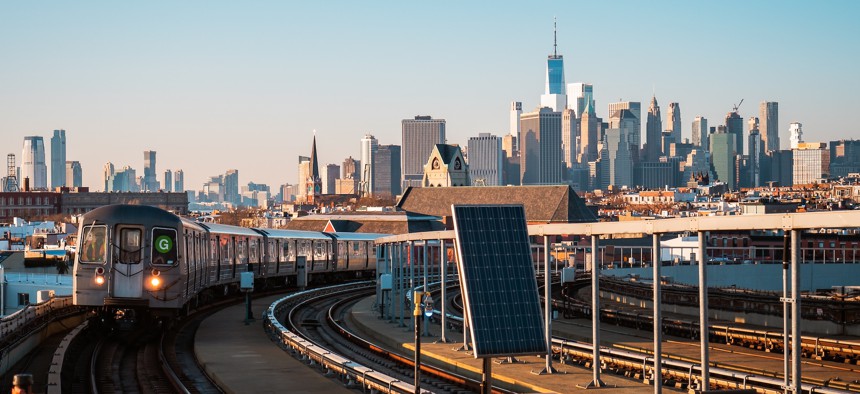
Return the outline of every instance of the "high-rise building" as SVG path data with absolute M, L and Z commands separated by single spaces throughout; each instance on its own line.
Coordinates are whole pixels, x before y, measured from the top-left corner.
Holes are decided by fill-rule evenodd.
M 336 164 L 328 164 L 325 168 L 323 187 L 322 194 L 335 194 L 336 187 L 336 183 L 340 176 L 340 166 Z
M 566 88 L 564 74 L 563 56 L 558 54 L 557 49 L 557 35 L 555 23 L 554 24 L 554 34 L 553 53 L 549 55 L 547 59 L 545 93 L 540 97 L 541 107 L 551 107 L 553 111 L 558 112 L 567 107 L 567 97 L 565 89 Z
M 799 142 L 797 148 L 792 149 L 793 153 L 793 185 L 811 184 L 830 177 L 830 153 L 827 148 L 826 143 L 812 142 Z
M 170 169 L 166 169 L 163 174 L 163 190 L 166 192 L 172 192 L 174 184 L 173 183 L 173 173 Z
M 707 121 L 707 119 L 701 116 L 696 116 L 693 122 L 692 131 L 692 140 L 694 145 L 700 147 L 706 151 L 709 146 L 708 135 L 709 131 Z
M 297 186 L 296 201 L 303 202 L 305 201 L 307 194 L 306 185 L 305 183 L 309 176 L 310 172 L 310 157 L 299 155 L 298 158 L 298 179 Z M 356 178 L 357 183 L 361 178 Z
M 79 161 L 66 161 L 65 172 L 65 180 L 66 184 L 65 186 L 69 187 L 78 188 L 82 187 L 82 170 L 81 165 Z
M 375 189 L 374 182 L 374 158 L 378 145 L 378 141 L 372 134 L 366 134 L 361 140 L 361 187 L 363 195 L 371 195 Z
M 682 137 L 681 114 L 679 103 L 675 102 L 669 103 L 669 110 L 667 116 L 667 126 L 666 130 L 670 130 L 672 141 L 676 143 L 683 143 Z
M 748 164 L 747 183 L 748 187 L 758 187 L 763 186 L 762 172 L 763 160 L 765 156 L 764 146 L 759 129 L 757 127 L 751 129 L 748 138 Z
M 573 96 L 573 98 L 569 99 L 569 103 L 575 111 L 577 117 L 581 117 L 588 103 L 594 108 L 595 104 L 593 96 L 593 88 L 592 84 L 580 82 L 568 84 L 568 94 Z
M 562 133 L 563 159 L 565 167 L 569 169 L 575 166 L 577 162 L 578 150 L 577 139 L 579 122 L 574 111 L 570 108 L 566 108 L 561 111 L 562 121 Z
M 628 120 L 634 122 L 627 131 L 629 141 L 634 145 L 635 151 L 635 157 L 639 156 L 638 152 L 641 147 L 641 103 L 639 102 L 621 101 L 623 102 L 610 103 L 609 106 L 610 121 L 609 128 L 620 128 L 619 124 L 621 120 L 620 116 L 623 110 L 627 110 L 632 117 Z
M 499 186 L 503 185 L 504 157 L 502 146 L 502 138 L 488 133 L 481 133 L 476 137 L 471 137 L 468 141 L 468 150 L 469 154 L 468 161 L 469 177 L 472 186 Z
M 104 167 L 103 174 L 104 183 L 104 187 L 103 191 L 108 192 L 114 191 L 112 187 L 112 180 L 115 174 L 115 168 L 112 162 L 107 162 Z
M 54 130 L 51 140 L 51 188 L 66 186 L 71 186 L 71 184 L 67 184 L 66 179 L 67 168 L 66 165 L 66 139 L 65 130 Z
M 769 162 L 770 172 L 769 180 L 776 182 L 776 186 L 789 186 L 793 185 L 793 169 L 794 163 L 793 154 L 793 150 L 788 149 L 770 152 Z
M 502 148 L 506 157 L 509 158 L 514 157 L 518 157 L 518 152 L 516 148 L 517 146 L 517 137 L 509 134 L 502 137 Z
M 628 123 L 619 128 L 611 128 L 607 129 L 604 135 L 604 141 L 600 157 L 600 164 L 601 168 L 600 173 L 601 180 L 600 185 L 601 189 L 605 189 L 611 186 L 619 187 L 626 186 L 633 186 L 633 157 L 630 151 L 634 144 L 630 140 L 629 131 L 633 128 L 629 125 L 633 123 L 633 116 L 629 110 L 621 110 L 620 118 L 622 123 Z
M 237 169 L 228 169 L 223 178 L 224 201 L 231 204 L 238 205 L 241 203 L 239 191 L 239 175 Z
M 521 124 L 521 133 L 522 137 L 520 162 L 521 166 L 520 172 L 522 185 L 553 184 L 558 184 L 562 182 L 562 130 L 561 113 L 547 107 L 543 107 L 534 112 L 523 114 Z
M 802 124 L 798 122 L 792 122 L 789 127 L 790 141 L 790 145 L 792 150 L 794 149 L 798 149 L 799 145 L 803 142 L 803 137 Z
M 727 113 L 725 121 L 726 129 L 728 133 L 734 136 L 735 140 L 735 144 L 736 154 L 743 155 L 745 151 L 744 148 L 744 121 L 737 111 L 734 111 Z
M 656 162 L 663 153 L 662 150 L 662 123 L 660 109 L 655 96 L 652 96 L 652 99 L 650 103 L 646 121 L 646 131 L 645 160 L 647 161 Z
M 401 193 L 401 167 L 401 147 L 398 145 L 379 145 L 374 156 L 374 188 L 373 192 L 374 196 L 385 197 L 395 197 Z
M 762 101 L 760 105 L 760 110 L 759 117 L 761 122 L 760 129 L 761 138 L 765 145 L 765 152 L 776 151 L 780 149 L 778 122 L 778 102 L 772 102 Z
M 28 179 L 30 190 L 47 190 L 47 168 L 45 160 L 45 154 L 44 141 L 41 136 L 25 136 L 22 152 L 22 161 L 19 180 L 19 185 L 26 185 L 25 179 Z M 23 191 L 23 186 L 18 188 Z
M 711 133 L 709 137 L 710 141 L 710 154 L 715 175 L 718 180 L 725 182 L 730 190 L 736 190 L 737 188 L 735 165 L 736 165 L 736 151 L 735 147 L 736 137 L 728 132 L 725 126 L 718 126 L 715 132 Z
M 445 144 L 445 135 L 446 121 L 442 119 L 434 119 L 430 116 L 415 116 L 414 119 L 402 119 L 402 151 L 401 160 L 402 178 L 401 183 L 403 191 L 408 186 L 420 187 L 423 176 L 424 166 L 436 144 Z
M 158 191 L 159 187 L 156 175 L 156 151 L 144 151 L 144 175 L 142 187 L 144 191 L 149 191 L 151 192 Z
M 832 178 L 845 177 L 852 173 L 860 173 L 860 140 L 840 140 L 830 142 L 830 164 L 831 168 L 830 173 Z
M 510 157 L 517 156 L 518 145 L 516 145 L 520 137 L 520 118 L 522 114 L 522 103 L 517 101 L 511 102 L 510 115 L 509 136 L 510 134 L 512 145 L 508 148 L 506 148 L 507 156 Z
M 578 147 L 579 149 L 579 154 L 578 163 L 583 164 L 597 160 L 598 154 L 598 150 L 599 132 L 601 121 L 596 115 L 593 106 L 591 102 L 587 102 L 583 113 L 580 118 L 580 138 Z
M 183 170 L 179 169 L 174 172 L 174 192 L 183 192 L 185 191 L 184 186 L 184 174 Z
M 360 180 L 360 175 L 359 170 L 360 164 L 358 160 L 356 160 L 350 156 L 343 161 L 342 168 L 342 174 L 341 179 L 351 179 Z

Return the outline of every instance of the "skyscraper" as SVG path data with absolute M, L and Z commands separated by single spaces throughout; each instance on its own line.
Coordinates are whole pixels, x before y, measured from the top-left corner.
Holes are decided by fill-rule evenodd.
M 700 147 L 704 150 L 708 150 L 709 145 L 708 136 L 709 131 L 708 126 L 707 119 L 701 116 L 696 116 L 693 122 L 692 131 L 692 140 L 694 145 Z
M 780 149 L 778 122 L 778 102 L 772 102 L 762 101 L 760 105 L 760 110 L 759 117 L 761 122 L 760 129 L 761 138 L 765 146 L 765 152 L 776 151 Z
M 792 122 L 789 127 L 790 141 L 790 149 L 797 149 L 800 143 L 803 142 L 803 137 L 802 124 L 798 122 Z
M 647 161 L 656 162 L 663 153 L 662 150 L 662 123 L 660 109 L 655 96 L 652 97 L 647 115 L 646 126 L 646 139 L 645 160 Z
M 618 118 L 614 123 L 615 127 L 609 126 L 604 135 L 604 141 L 600 156 L 601 176 L 600 188 L 606 188 L 610 186 L 633 186 L 633 157 L 632 150 L 635 144 L 632 134 L 637 123 L 635 116 L 628 109 L 617 110 L 613 117 Z
M 142 186 L 144 191 L 148 191 L 153 192 L 158 190 L 159 188 L 158 182 L 156 176 L 156 151 L 144 151 L 144 177 Z
M 562 132 L 563 160 L 567 169 L 572 168 L 577 162 L 578 149 L 577 140 L 579 122 L 573 109 L 566 108 L 561 111 L 562 119 Z
M 375 178 L 374 169 L 374 157 L 378 147 L 378 141 L 372 134 L 366 134 L 361 140 L 361 185 L 362 193 L 366 195 L 372 195 L 375 188 L 374 185 Z
M 575 83 L 568 84 L 568 93 L 574 96 L 569 101 L 569 103 L 576 112 L 576 117 L 581 117 L 588 103 L 593 107 L 595 106 L 593 95 L 593 87 L 591 84 L 580 82 Z
M 401 175 L 401 147 L 398 145 L 379 145 L 374 158 L 374 188 L 373 192 L 374 196 L 385 197 L 395 197 L 401 193 L 401 187 L 400 183 Z
M 748 138 L 748 159 L 748 166 L 749 168 L 747 176 L 748 181 L 747 185 L 750 187 L 756 187 L 763 186 L 762 171 L 763 158 L 765 157 L 764 146 L 759 129 L 757 127 L 750 130 Z M 750 118 L 754 120 L 758 118 Z
M 635 156 L 638 156 L 638 151 L 641 147 L 641 103 L 639 102 L 621 101 L 623 102 L 610 103 L 609 105 L 610 123 L 609 128 L 619 128 L 621 110 L 628 110 L 632 118 L 628 117 L 627 120 L 634 122 L 627 131 L 629 141 L 635 146 Z
M 66 141 L 65 130 L 54 130 L 51 140 L 51 188 L 66 186 L 72 186 L 66 184 L 66 163 Z
M 414 119 L 402 119 L 402 152 L 401 161 L 402 177 L 401 184 L 403 189 L 409 186 L 415 186 L 420 187 L 423 178 L 424 166 L 429 158 L 430 153 L 437 144 L 445 144 L 445 135 L 446 121 L 442 119 L 434 119 L 430 116 L 415 116 Z
M 667 117 L 667 126 L 666 130 L 669 130 L 671 133 L 672 142 L 677 143 L 683 143 L 682 137 L 681 114 L 679 103 L 675 102 L 669 103 L 669 111 Z
M 810 184 L 829 177 L 830 171 L 830 154 L 825 143 L 813 142 L 799 142 L 797 148 L 792 148 L 793 154 L 793 184 L 797 185 L 802 184 Z
M 730 190 L 736 190 L 737 186 L 735 177 L 736 153 L 735 145 L 736 137 L 728 132 L 725 126 L 719 126 L 714 133 L 710 134 L 710 154 L 715 175 L 718 180 L 725 182 Z
M 174 184 L 173 183 L 173 173 L 170 169 L 166 169 L 163 174 L 163 188 L 165 192 L 172 192 Z
M 360 175 L 359 170 L 360 164 L 358 160 L 356 160 L 350 156 L 351 157 L 346 158 L 341 166 L 342 170 L 342 174 L 341 179 L 360 179 Z
M 520 137 L 520 118 L 522 114 L 522 103 L 517 101 L 511 101 L 509 134 L 513 137 L 512 141 L 513 143 L 510 149 L 506 149 L 508 158 L 517 155 L 516 151 L 518 147 L 517 143 Z
M 24 140 L 22 152 L 22 157 L 21 172 L 19 181 L 19 185 L 25 185 L 25 179 L 29 179 L 29 186 L 31 190 L 47 190 L 47 168 L 45 158 L 44 139 L 40 136 L 26 136 Z M 23 191 L 23 186 L 18 188 Z
M 580 120 L 580 130 L 579 157 L 578 162 L 582 164 L 597 160 L 598 152 L 597 148 L 599 135 L 600 122 L 599 118 L 595 114 L 593 106 L 591 102 L 587 102 Z
M 536 111 L 522 115 L 521 128 L 522 137 L 520 162 L 521 166 L 521 185 L 558 184 L 562 182 L 562 130 L 561 113 L 546 107 L 542 107 Z
M 66 182 L 65 186 L 69 187 L 78 188 L 82 187 L 82 170 L 81 165 L 79 161 L 67 161 L 66 163 L 65 174 Z
M 336 164 L 328 164 L 325 168 L 323 187 L 322 194 L 335 194 L 337 180 L 340 178 L 340 166 Z
M 239 191 L 239 175 L 237 169 L 229 169 L 225 174 L 223 178 L 224 201 L 235 205 L 239 205 L 241 203 Z
M 174 192 L 183 192 L 185 191 L 184 186 L 184 174 L 183 170 L 179 169 L 174 172 L 174 189 L 173 187 Z
M 725 121 L 726 129 L 728 133 L 734 136 L 735 140 L 735 153 L 739 155 L 744 155 L 744 121 L 737 111 L 733 111 L 728 113 L 727 113 Z
M 555 21 L 554 24 L 554 34 L 553 53 L 548 56 L 547 61 L 546 78 L 545 91 L 541 98 L 541 107 L 550 107 L 554 112 L 559 112 L 567 106 L 567 96 L 565 90 L 565 86 L 563 56 L 558 54 L 557 49 L 557 35 Z
M 112 180 L 115 174 L 115 168 L 112 162 L 107 162 L 104 166 L 103 175 L 104 183 L 104 187 L 103 192 L 110 192 L 114 191 L 112 187 Z
M 472 186 L 498 186 L 503 185 L 503 165 L 504 155 L 502 151 L 502 139 L 489 133 L 481 133 L 476 137 L 471 137 L 468 141 L 468 150 L 469 154 L 468 161 L 469 176 Z

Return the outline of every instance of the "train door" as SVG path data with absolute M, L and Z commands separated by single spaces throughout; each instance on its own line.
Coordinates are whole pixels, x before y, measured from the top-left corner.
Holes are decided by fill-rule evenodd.
M 113 296 L 120 298 L 139 298 L 143 296 L 143 286 L 144 276 L 141 271 L 144 271 L 142 242 L 143 240 L 143 228 L 138 226 L 126 226 L 122 225 L 117 228 L 114 244 L 117 249 L 116 260 L 113 266 L 114 271 L 113 280 Z

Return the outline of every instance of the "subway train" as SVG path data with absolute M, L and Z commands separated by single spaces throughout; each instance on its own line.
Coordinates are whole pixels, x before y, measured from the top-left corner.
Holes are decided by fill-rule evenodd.
M 157 317 L 171 317 L 185 313 L 188 309 L 213 297 L 239 291 L 241 272 L 253 271 L 255 289 L 294 285 L 300 280 L 304 283 L 327 282 L 359 278 L 373 278 L 376 266 L 376 251 L 374 240 L 386 234 L 340 233 L 248 228 L 192 221 L 155 207 L 140 205 L 109 205 L 92 210 L 81 217 L 73 273 L 73 303 L 107 314 L 126 310 L 145 311 Z

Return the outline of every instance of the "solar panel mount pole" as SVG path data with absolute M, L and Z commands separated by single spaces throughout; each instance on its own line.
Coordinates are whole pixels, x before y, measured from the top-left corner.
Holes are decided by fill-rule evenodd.
M 593 378 L 591 382 L 584 386 L 579 386 L 588 389 L 606 387 L 605 383 L 600 378 L 600 313 L 599 290 L 599 276 L 600 266 L 598 260 L 598 235 L 591 234 L 592 288 L 592 327 L 593 347 L 592 360 Z
M 654 390 L 655 394 L 660 394 L 662 391 L 662 351 L 661 347 L 662 337 L 661 294 L 661 271 L 660 234 L 654 232 L 653 237 L 652 254 L 653 276 L 653 306 L 654 354 L 654 374 L 653 378 L 654 382 Z
M 541 375 L 546 374 L 552 374 L 557 372 L 552 365 L 552 352 L 551 315 L 552 311 L 551 300 L 551 279 L 549 253 L 549 237 L 545 235 L 544 238 L 544 280 L 545 292 L 544 296 L 545 336 L 547 351 L 545 358 L 545 367 L 540 373 Z

